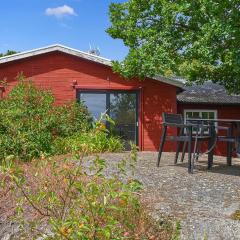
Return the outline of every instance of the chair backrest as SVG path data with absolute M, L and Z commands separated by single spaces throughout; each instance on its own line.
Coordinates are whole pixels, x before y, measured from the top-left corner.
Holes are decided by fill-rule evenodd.
M 162 115 L 164 124 L 165 123 L 178 124 L 182 124 L 184 123 L 183 118 L 181 114 L 174 114 L 168 113 L 163 113 Z

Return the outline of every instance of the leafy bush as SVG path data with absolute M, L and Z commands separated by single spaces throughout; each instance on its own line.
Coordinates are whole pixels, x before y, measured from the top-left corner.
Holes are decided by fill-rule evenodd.
M 57 138 L 54 142 L 54 148 L 56 153 L 59 154 L 71 153 L 72 152 L 79 151 L 79 152 L 87 150 L 88 154 L 96 153 L 109 152 L 118 152 L 122 150 L 123 150 L 123 146 L 119 138 L 111 136 L 110 136 L 104 132 L 96 132 L 94 128 L 93 130 L 90 131 L 85 133 L 77 134 L 73 136 L 66 138 Z
M 119 137 L 113 136 L 111 134 L 104 123 L 108 122 L 114 128 L 114 121 L 106 114 L 102 114 L 100 118 L 92 123 L 93 126 L 90 131 L 83 133 L 78 133 L 69 137 L 65 138 L 57 138 L 54 143 L 55 152 L 63 154 L 73 152 L 86 152 L 87 154 L 107 152 L 118 152 L 123 150 L 123 145 Z
M 91 117 L 85 106 L 80 102 L 75 102 L 59 106 L 55 106 L 53 94 L 49 91 L 38 88 L 30 81 L 26 81 L 22 75 L 19 75 L 19 82 L 5 99 L 0 100 L 0 161 L 11 155 L 23 160 L 30 160 L 34 158 L 38 158 L 44 155 L 62 154 L 76 150 L 81 151 L 88 146 L 89 153 L 109 151 L 115 151 L 122 150 L 122 144 L 118 138 L 110 136 L 102 121 L 106 121 L 113 123 L 107 115 L 103 115 L 99 121 L 97 121 L 92 125 Z
M 54 106 L 50 115 L 51 121 L 51 126 L 52 132 L 55 136 L 64 137 L 68 137 L 76 134 L 77 133 L 82 133 L 88 131 L 90 128 L 91 118 L 85 106 L 80 102 L 74 102 L 72 103 L 59 106 Z
M 34 161 L 30 163 L 18 165 L 12 164 L 9 160 L 0 170 L 0 178 L 5 186 L 10 186 L 17 202 L 15 210 L 17 214 L 16 221 L 21 224 L 21 232 L 17 233 L 18 239 L 36 239 L 40 237 L 44 237 L 44 239 L 69 239 L 73 240 L 78 239 L 96 239 L 100 240 L 115 239 L 170 239 L 171 235 L 171 231 L 162 225 L 160 226 L 149 219 L 144 212 L 138 197 L 138 193 L 141 189 L 141 184 L 137 181 L 131 178 L 127 177 L 126 170 L 134 170 L 137 157 L 135 148 L 128 157 L 119 162 L 109 163 L 98 157 L 92 161 L 76 154 L 76 162 L 68 159 L 47 159 L 40 161 Z M 107 177 L 103 176 L 106 168 L 109 164 L 113 164 L 112 169 L 115 174 Z M 121 181 L 124 177 L 127 181 Z
M 0 101 L 0 160 L 10 155 L 13 155 L 21 159 L 27 160 L 40 157 L 43 154 L 53 154 L 53 143 L 56 138 L 61 137 L 68 137 L 77 133 L 79 134 L 86 131 L 89 127 L 89 123 L 90 115 L 82 103 L 73 103 L 61 106 L 54 106 L 54 98 L 51 92 L 49 91 L 37 88 L 31 81 L 26 81 L 21 76 L 18 85 L 12 90 L 8 96 Z

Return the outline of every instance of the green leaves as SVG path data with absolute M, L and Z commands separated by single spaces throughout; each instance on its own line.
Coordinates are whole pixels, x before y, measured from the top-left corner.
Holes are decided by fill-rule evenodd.
M 67 159 L 57 161 L 49 159 L 45 159 L 40 162 L 36 161 L 31 162 L 30 169 L 26 166 L 22 166 L 21 171 L 16 171 L 17 165 L 6 161 L 6 166 L 0 169 L 0 174 L 3 173 L 10 177 L 15 185 L 12 189 L 18 198 L 18 203 L 16 209 L 17 215 L 17 219 L 23 223 L 22 229 L 27 238 L 34 238 L 33 236 L 47 236 L 47 231 L 43 231 L 36 230 L 43 224 L 47 223 L 51 228 L 51 233 L 47 239 L 124 239 L 124 232 L 131 230 L 133 235 L 136 218 L 140 213 L 140 204 L 134 193 L 139 190 L 140 183 L 136 181 L 127 184 L 120 181 L 116 178 L 106 178 L 103 173 L 106 166 L 105 160 L 97 157 L 91 161 L 83 158 L 77 163 Z M 34 217 L 26 218 L 26 211 L 30 211 Z M 32 225 L 30 232 L 27 226 Z M 21 177 L 25 181 L 18 181 Z
M 228 90 L 234 93 L 240 93 L 240 66 L 239 68 L 240 56 L 239 46 L 240 38 L 240 20 L 239 1 L 235 0 L 231 1 L 225 0 L 219 2 L 214 0 L 206 1 L 190 1 L 184 0 L 178 1 L 152 0 L 147 1 L 141 0 L 129 0 L 128 2 L 110 5 L 109 10 L 111 25 L 107 30 L 110 36 L 116 39 L 121 39 L 129 49 L 129 53 L 122 62 L 114 62 L 114 71 L 118 72 L 128 79 L 135 77 L 142 79 L 158 75 L 173 76 L 183 76 L 189 81 L 201 82 L 207 79 L 223 84 Z
M 14 87 L 7 97 L 0 101 L 0 160 L 2 160 L 10 155 L 14 155 L 15 157 L 26 161 L 48 155 L 56 154 L 56 149 L 54 145 L 56 138 L 65 138 L 88 131 L 90 124 L 90 116 L 85 106 L 81 103 L 75 103 L 59 106 L 55 106 L 54 102 L 54 98 L 51 92 L 38 88 L 30 81 L 24 80 L 26 79 L 21 73 L 18 77 L 19 81 L 18 85 Z
M 5 53 L 0 53 L 0 57 L 2 57 L 12 55 L 17 53 L 19 53 L 13 50 L 7 50 L 7 52 Z

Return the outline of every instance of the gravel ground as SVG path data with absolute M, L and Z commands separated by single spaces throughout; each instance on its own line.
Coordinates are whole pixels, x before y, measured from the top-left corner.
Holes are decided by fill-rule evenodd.
M 240 240 L 240 221 L 235 221 L 231 219 L 231 215 L 238 209 L 240 209 L 240 159 L 234 159 L 232 167 L 227 168 L 225 158 L 214 156 L 214 168 L 210 171 L 206 170 L 207 157 L 202 157 L 196 166 L 196 171 L 192 174 L 188 174 L 186 163 L 181 163 L 177 165 L 173 165 L 174 154 L 170 153 L 165 153 L 162 158 L 160 168 L 156 168 L 156 163 L 157 153 L 149 152 L 140 152 L 138 155 L 138 162 L 136 168 L 135 178 L 142 182 L 145 190 L 142 195 L 142 199 L 153 217 L 159 219 L 163 214 L 180 221 L 182 228 L 181 235 L 181 239 L 185 240 L 200 240 L 204 239 L 213 240 Z M 0 217 L 0 240 L 10 240 L 13 232 L 17 232 L 18 226 Z M 102 158 L 106 159 L 108 163 L 107 175 L 113 173 L 113 169 L 112 165 L 128 155 L 128 153 L 115 153 L 113 154 L 102 154 Z
M 167 214 L 175 219 L 180 220 L 182 228 L 181 239 L 188 240 L 192 239 L 197 240 L 201 239 L 218 240 L 222 239 L 227 240 L 236 240 L 240 239 L 240 221 L 235 221 L 231 219 L 231 215 L 238 209 L 240 209 L 240 160 L 234 158 L 232 167 L 226 166 L 226 159 L 222 157 L 218 157 L 214 156 L 214 168 L 210 171 L 206 171 L 207 161 L 206 157 L 202 157 L 196 165 L 196 169 L 194 174 L 188 174 L 186 162 L 175 165 L 173 163 L 174 155 L 171 153 L 165 153 L 162 158 L 162 161 L 159 168 L 156 167 L 156 163 L 157 153 L 149 152 L 141 152 L 139 154 L 135 177 L 143 183 L 145 190 L 142 197 L 147 204 L 146 206 L 150 207 L 152 216 L 157 219 L 163 214 Z M 106 159 L 111 163 L 123 158 L 127 153 L 119 154 L 103 154 L 102 157 Z M 110 167 L 107 173 L 111 172 Z

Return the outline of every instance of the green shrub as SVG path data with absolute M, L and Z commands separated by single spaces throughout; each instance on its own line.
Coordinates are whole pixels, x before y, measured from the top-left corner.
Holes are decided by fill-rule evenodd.
M 58 154 L 62 154 L 74 152 L 79 151 L 77 152 L 87 151 L 89 155 L 90 154 L 94 153 L 111 152 L 118 152 L 123 150 L 123 145 L 119 138 L 111 136 L 110 137 L 107 133 L 100 131 L 95 131 L 95 128 L 90 131 L 85 133 L 77 134 L 67 138 L 58 138 L 54 141 L 54 145 L 55 153 Z
M 112 162 L 112 169 L 114 174 L 105 177 L 106 168 L 109 164 L 104 160 L 98 157 L 92 160 L 84 158 L 84 154 L 74 156 L 76 161 L 69 159 L 59 159 L 53 158 L 21 164 L 15 164 L 11 161 L 5 161 L 0 170 L 0 181 L 5 192 L 10 186 L 12 194 L 12 200 L 14 205 L 15 221 L 20 224 L 19 232 L 17 232 L 18 239 L 62 239 L 75 240 L 96 239 L 100 240 L 121 239 L 171 239 L 172 231 L 172 226 L 164 226 L 154 222 L 148 217 L 138 197 L 142 186 L 140 182 L 129 177 L 126 170 L 134 171 L 137 158 L 137 152 L 135 147 L 133 151 L 121 161 Z M 125 178 L 127 181 L 120 181 Z
M 69 153 L 84 152 L 88 154 L 96 153 L 109 152 L 118 152 L 123 150 L 123 145 L 119 137 L 113 136 L 111 134 L 104 123 L 108 122 L 113 128 L 115 122 L 106 114 L 102 114 L 100 118 L 92 123 L 92 127 L 90 131 L 87 132 L 77 133 L 69 137 L 62 138 L 57 138 L 54 143 L 55 152 L 59 154 Z
M 54 98 L 51 92 L 49 91 L 38 88 L 30 81 L 25 81 L 23 77 L 21 76 L 18 84 L 10 93 L 6 98 L 0 101 L 0 160 L 3 159 L 9 155 L 13 155 L 24 160 L 28 160 L 39 157 L 43 154 L 48 155 L 54 154 L 53 143 L 57 137 L 68 137 L 77 133 L 79 134 L 85 132 L 89 127 L 90 116 L 86 108 L 82 103 L 71 103 L 61 106 L 54 105 Z
M 57 107 L 55 106 L 52 111 L 50 115 L 51 117 L 52 124 L 51 128 L 53 133 L 57 136 L 62 137 L 66 137 L 74 135 L 77 133 L 87 132 L 90 128 L 91 118 L 88 112 L 86 107 L 80 102 L 74 102 L 70 104 L 65 104 Z
M 5 99 L 0 100 L 0 161 L 11 155 L 23 160 L 29 160 L 43 156 L 57 154 L 62 154 L 75 151 L 83 151 L 87 148 L 89 153 L 93 153 L 109 151 L 113 152 L 124 149 L 119 139 L 110 135 L 103 123 L 107 121 L 112 124 L 115 124 L 107 115 L 103 115 L 99 120 L 93 123 L 90 115 L 85 106 L 80 102 L 74 102 L 59 106 L 55 106 L 53 94 L 49 91 L 38 88 L 30 81 L 26 81 L 22 75 L 19 78 L 19 82 Z

